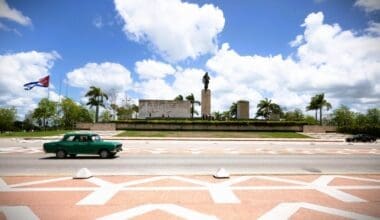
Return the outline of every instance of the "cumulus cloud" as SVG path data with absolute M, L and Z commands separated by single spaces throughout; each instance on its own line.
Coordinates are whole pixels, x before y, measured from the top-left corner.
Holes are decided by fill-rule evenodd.
M 136 72 L 140 75 L 141 81 L 135 84 L 134 91 L 139 94 L 141 99 L 162 99 L 171 100 L 180 94 L 185 97 L 193 93 L 196 99 L 200 101 L 200 92 L 203 87 L 202 82 L 202 78 L 205 72 L 203 69 L 188 68 L 184 69 L 180 67 L 173 68 L 170 64 L 157 61 L 149 60 L 137 61 L 135 65 Z M 168 80 L 167 76 L 172 76 L 171 80 Z
M 376 0 L 358 0 L 355 2 L 355 6 L 363 8 L 366 12 L 371 12 L 375 11 L 380 10 L 380 1 Z
M 28 26 L 32 25 L 31 19 L 28 17 L 23 15 L 22 12 L 18 11 L 17 9 L 11 8 L 9 6 L 5 0 L 0 0 L 0 17 L 8 19 L 18 23 L 24 26 Z
M 168 75 L 171 75 L 175 73 L 175 69 L 169 64 L 153 60 L 144 60 L 136 62 L 135 66 L 135 70 L 139 75 L 140 79 L 150 79 L 152 78 L 157 79 L 164 78 Z
M 194 59 L 201 55 L 212 52 L 217 51 L 217 36 L 223 29 L 225 21 L 223 13 L 220 9 L 213 5 L 207 4 L 200 6 L 196 4 L 183 2 L 180 0 L 168 0 L 162 1 L 156 0 L 152 1 L 148 0 L 131 0 L 127 1 L 121 0 L 115 0 L 115 7 L 121 17 L 124 21 L 124 31 L 130 39 L 140 42 L 149 42 L 162 57 L 169 61 L 179 61 L 188 58 Z
M 120 103 L 122 98 L 125 98 L 125 92 L 130 89 L 132 89 L 132 80 L 130 71 L 122 65 L 117 63 L 104 62 L 99 64 L 97 63 L 88 63 L 84 66 L 67 73 L 67 81 L 69 85 L 75 87 L 83 89 L 83 94 L 92 86 L 98 87 L 105 91 L 109 96 L 113 96 L 111 101 L 113 102 Z
M 217 97 L 227 97 L 227 100 L 236 101 L 240 99 L 251 100 L 252 114 L 259 99 L 266 97 L 289 109 L 299 108 L 304 109 L 309 101 L 311 96 L 324 91 L 328 100 L 334 105 L 344 104 L 354 106 L 359 106 L 363 110 L 367 108 L 380 105 L 380 60 L 380 40 L 379 35 L 373 34 L 373 30 L 360 35 L 350 30 L 344 30 L 337 24 L 325 24 L 323 12 L 309 14 L 302 25 L 305 29 L 304 33 L 300 35 L 291 43 L 297 49 L 296 54 L 286 58 L 281 55 L 269 56 L 242 56 L 232 49 L 225 43 L 214 56 L 207 61 L 206 65 L 216 76 L 211 86 Z
M 33 109 L 41 98 L 47 97 L 47 89 L 37 87 L 29 91 L 24 91 L 23 84 L 28 82 L 35 81 L 47 75 L 50 75 L 50 70 L 53 66 L 55 60 L 59 58 L 59 54 L 55 52 L 46 53 L 42 52 L 31 51 L 29 52 L 23 52 L 10 54 L 0 55 L 0 106 L 8 107 L 13 106 L 17 108 L 19 115 L 23 115 L 29 110 Z M 55 91 L 50 91 L 51 97 L 55 97 L 56 95 Z

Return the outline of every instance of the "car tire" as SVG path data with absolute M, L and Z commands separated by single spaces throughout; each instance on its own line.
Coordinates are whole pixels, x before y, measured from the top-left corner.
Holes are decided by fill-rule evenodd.
M 66 152 L 63 150 L 58 150 L 56 153 L 56 157 L 60 159 L 62 159 L 66 158 Z
M 101 150 L 99 153 L 99 156 L 103 159 L 111 157 L 110 156 L 110 152 L 107 150 Z

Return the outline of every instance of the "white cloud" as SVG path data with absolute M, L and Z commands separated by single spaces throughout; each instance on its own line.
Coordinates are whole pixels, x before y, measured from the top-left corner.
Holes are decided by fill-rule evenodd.
M 371 34 L 380 36 L 380 23 L 372 22 L 371 23 L 370 21 L 369 26 L 366 30 Z
M 197 101 L 201 101 L 201 91 L 203 87 L 202 80 L 205 71 L 200 69 L 184 69 L 177 66 L 176 71 L 173 75 L 175 80 L 170 81 L 154 77 L 149 79 L 143 80 L 135 85 L 135 92 L 139 94 L 141 99 L 157 99 L 172 100 L 179 95 L 181 95 L 185 98 L 192 93 Z M 195 109 L 200 113 L 200 106 L 195 105 Z M 219 106 L 215 100 L 214 106 Z M 214 103 L 214 97 L 213 100 Z
M 23 52 L 11 54 L 0 55 L 0 106 L 5 107 L 13 106 L 17 107 L 19 116 L 24 114 L 35 107 L 37 102 L 42 98 L 47 98 L 47 89 L 37 87 L 29 91 L 24 91 L 23 84 L 28 82 L 35 81 L 47 75 L 51 75 L 50 72 L 55 60 L 59 58 L 59 55 L 55 52 L 48 53 L 42 52 L 31 51 L 29 52 Z M 53 98 L 54 94 L 54 91 L 50 91 Z
M 303 42 L 303 35 L 297 35 L 295 40 L 292 41 L 288 44 L 292 47 L 296 47 L 302 44 Z
M 146 79 L 157 78 L 159 79 L 164 78 L 168 75 L 171 75 L 175 73 L 175 70 L 171 65 L 157 61 L 153 60 L 144 60 L 136 62 L 135 66 L 135 70 L 139 75 L 140 79 Z
M 101 88 L 104 91 L 110 96 L 114 96 L 111 101 L 115 101 L 116 103 L 120 103 L 125 96 L 126 91 L 132 89 L 132 83 L 131 74 L 129 70 L 120 64 L 116 63 L 104 62 L 106 63 L 88 63 L 84 66 L 67 73 L 67 81 L 70 86 L 81 88 L 83 89 L 83 94 L 88 91 L 89 87 L 93 86 Z
M 378 0 L 357 0 L 354 5 L 362 8 L 367 12 L 371 12 L 375 11 L 380 10 L 380 1 Z
M 163 1 L 157 0 L 131 0 L 127 1 L 121 0 L 115 0 L 115 7 L 119 14 L 125 22 L 124 30 L 128 37 L 139 42 L 147 42 L 151 43 L 160 55 L 169 61 L 178 61 L 190 58 L 194 59 L 201 55 L 217 51 L 217 36 L 223 29 L 225 21 L 222 10 L 210 4 L 206 4 L 200 7 L 196 4 L 183 2 L 180 0 L 167 0 Z
M 93 19 L 93 24 L 96 28 L 100 29 L 104 26 L 102 17 L 101 16 L 97 16 L 97 17 Z
M 289 109 L 300 108 L 304 110 L 312 95 L 322 92 L 326 92 L 326 97 L 336 108 L 340 104 L 355 106 L 360 106 L 363 110 L 372 107 L 380 105 L 380 37 L 371 29 L 366 33 L 359 35 L 349 30 L 344 30 L 337 24 L 325 24 L 323 13 L 312 13 L 306 17 L 304 24 L 305 30 L 303 34 L 296 37 L 295 44 L 297 51 L 294 57 L 285 58 L 281 55 L 271 56 L 243 56 L 230 48 L 228 44 L 223 44 L 219 51 L 213 57 L 208 60 L 206 65 L 215 75 L 210 84 L 211 89 L 216 98 L 224 99 L 228 103 L 242 99 L 246 99 L 251 102 L 251 106 L 255 107 L 260 98 L 267 97 Z M 251 109 L 251 117 L 255 109 Z M 377 26 L 372 24 L 372 28 Z
M 32 25 L 31 19 L 28 17 L 23 15 L 22 12 L 19 11 L 15 9 L 9 7 L 9 6 L 5 0 L 0 0 L 0 17 L 6 18 L 13 21 L 18 23 L 24 26 L 28 26 Z

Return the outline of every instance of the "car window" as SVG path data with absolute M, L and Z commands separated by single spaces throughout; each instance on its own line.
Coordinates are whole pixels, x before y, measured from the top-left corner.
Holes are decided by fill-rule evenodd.
M 73 135 L 69 135 L 65 137 L 64 141 L 74 141 L 75 136 Z
M 91 136 L 92 141 L 101 141 L 101 139 L 99 135 L 95 135 Z
M 88 140 L 88 136 L 86 135 L 82 135 L 78 138 L 80 138 L 80 142 L 87 142 Z

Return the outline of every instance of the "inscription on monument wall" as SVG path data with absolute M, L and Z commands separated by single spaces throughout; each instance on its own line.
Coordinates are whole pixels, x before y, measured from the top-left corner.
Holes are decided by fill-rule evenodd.
M 168 118 L 190 118 L 191 114 L 190 109 L 191 109 L 191 105 L 190 101 L 184 101 L 164 100 L 139 100 L 139 118 L 159 118 L 163 117 Z

